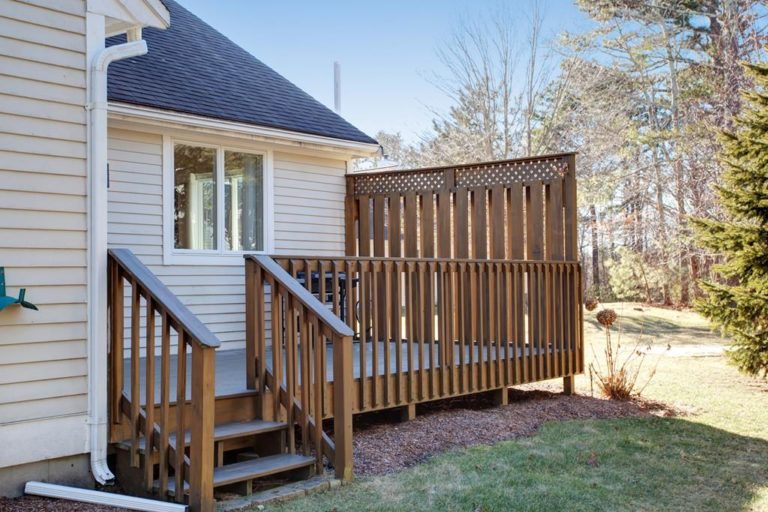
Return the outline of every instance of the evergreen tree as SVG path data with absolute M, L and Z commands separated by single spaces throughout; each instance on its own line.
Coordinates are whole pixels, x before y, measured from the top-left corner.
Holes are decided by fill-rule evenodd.
M 724 256 L 724 262 L 715 268 L 722 281 L 701 283 L 707 295 L 697 303 L 697 309 L 726 333 L 733 337 L 733 345 L 730 356 L 739 369 L 747 374 L 768 376 L 768 65 L 747 65 L 747 70 L 754 80 L 755 89 L 743 94 L 744 108 L 737 121 L 734 132 L 723 134 L 723 149 L 721 157 L 725 170 L 717 193 L 725 216 L 722 220 L 696 219 L 694 224 L 699 244 Z

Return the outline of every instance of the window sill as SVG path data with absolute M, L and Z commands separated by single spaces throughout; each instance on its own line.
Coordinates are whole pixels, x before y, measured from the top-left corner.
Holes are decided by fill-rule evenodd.
M 229 252 L 225 253 L 209 252 L 196 252 L 192 251 L 186 252 L 180 252 L 172 251 L 166 253 L 163 259 L 164 265 L 180 265 L 227 266 L 242 266 L 244 263 L 244 256 L 248 254 L 267 254 L 263 251 L 259 252 Z

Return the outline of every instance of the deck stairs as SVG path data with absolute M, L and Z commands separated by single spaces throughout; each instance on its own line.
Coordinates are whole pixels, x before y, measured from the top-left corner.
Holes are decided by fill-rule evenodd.
M 248 495 L 252 493 L 255 485 L 266 486 L 309 478 L 315 474 L 315 457 L 290 452 L 286 442 L 288 423 L 255 419 L 248 421 L 237 421 L 217 425 L 214 430 L 214 447 L 215 465 L 213 473 L 213 485 L 216 490 L 224 490 L 234 493 Z M 125 458 L 121 466 L 128 465 L 131 453 L 131 438 L 115 444 L 118 459 Z M 140 438 L 138 444 L 139 470 L 144 472 L 147 462 L 147 456 L 144 438 Z M 175 435 L 169 435 L 167 448 L 169 458 L 175 471 L 175 467 L 177 440 Z M 167 477 L 167 498 L 176 497 L 176 483 L 173 473 Z M 156 497 L 160 492 L 161 486 L 160 475 L 156 473 L 152 492 Z M 191 440 L 191 432 L 187 429 L 184 442 L 185 449 L 189 448 Z M 156 449 L 151 452 L 151 463 L 156 464 L 160 453 Z M 184 481 L 185 494 L 189 493 L 189 483 Z M 189 464 L 186 455 L 185 463 Z

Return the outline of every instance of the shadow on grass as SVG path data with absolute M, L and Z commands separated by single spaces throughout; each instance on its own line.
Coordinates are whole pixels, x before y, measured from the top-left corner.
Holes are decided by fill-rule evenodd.
M 275 510 L 322 511 L 333 510 L 386 511 L 405 510 L 476 511 L 559 510 L 762 510 L 768 509 L 768 463 L 768 444 L 766 440 L 744 436 L 682 418 L 643 416 L 612 419 L 579 419 L 572 421 L 547 421 L 535 435 L 489 445 L 474 446 L 441 454 L 409 469 L 384 476 L 369 477 L 336 491 L 297 500 Z M 599 401 L 586 397 L 578 397 L 587 404 Z M 444 436 L 445 432 L 432 430 L 433 436 Z M 518 403 L 504 409 L 516 409 Z

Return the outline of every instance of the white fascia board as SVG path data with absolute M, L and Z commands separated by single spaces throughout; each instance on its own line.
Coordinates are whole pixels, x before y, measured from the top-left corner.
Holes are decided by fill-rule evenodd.
M 367 157 L 377 154 L 380 149 L 378 144 L 373 144 L 350 141 L 280 129 L 251 125 L 243 123 L 220 120 L 200 116 L 141 106 L 115 102 L 110 102 L 108 107 L 110 119 L 118 119 L 128 121 L 134 121 L 157 126 L 202 132 L 216 135 L 241 138 L 290 147 L 299 147 L 311 150 L 328 151 L 349 156 L 350 158 Z

